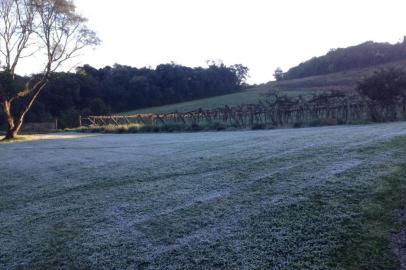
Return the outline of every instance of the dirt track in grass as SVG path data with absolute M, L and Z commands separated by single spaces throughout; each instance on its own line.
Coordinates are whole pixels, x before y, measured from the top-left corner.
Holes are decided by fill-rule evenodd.
M 25 142 L 0 145 L 0 269 L 27 268 L 155 269 L 206 268 L 345 269 L 344 261 L 338 257 L 352 228 L 360 222 L 361 205 L 368 203 L 381 176 L 392 173 L 398 163 L 404 161 L 397 148 L 388 143 L 397 137 L 406 135 L 406 122 L 376 125 L 289 129 L 265 131 L 108 135 Z

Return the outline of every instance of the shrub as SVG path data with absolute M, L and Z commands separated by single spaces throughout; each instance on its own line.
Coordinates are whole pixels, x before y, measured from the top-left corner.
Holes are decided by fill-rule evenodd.
M 325 118 L 321 119 L 322 126 L 323 125 L 337 125 L 337 119 L 335 118 Z
M 265 129 L 267 128 L 266 124 L 258 123 L 256 124 L 255 124 L 250 128 L 253 130 L 260 130 Z
M 208 124 L 205 127 L 206 130 L 215 130 L 219 131 L 227 129 L 226 128 L 226 127 L 223 123 L 217 122 L 212 122 Z
M 308 125 L 311 127 L 318 127 L 322 125 L 322 123 L 320 119 L 317 119 L 310 121 Z
M 162 131 L 167 132 L 173 132 L 185 130 L 185 128 L 186 128 L 184 124 L 167 124 L 163 126 L 159 129 Z
M 191 131 L 200 131 L 204 129 L 198 124 L 196 123 L 193 123 L 192 125 L 191 123 L 190 130 Z
M 149 125 L 145 125 L 139 128 L 140 133 L 141 132 L 152 132 L 152 129 L 153 127 Z

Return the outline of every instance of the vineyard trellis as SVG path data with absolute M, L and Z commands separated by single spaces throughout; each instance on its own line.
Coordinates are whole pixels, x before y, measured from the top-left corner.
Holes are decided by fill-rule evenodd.
M 156 113 L 125 115 L 89 116 L 80 118 L 80 126 L 95 126 L 140 124 L 144 125 L 159 126 L 173 124 L 179 124 L 196 125 L 216 122 L 238 127 L 245 128 L 252 127 L 256 125 L 288 126 L 300 123 L 308 123 L 314 121 L 329 121 L 332 123 L 348 123 L 356 121 L 360 121 L 375 120 L 377 113 L 382 120 L 397 120 L 404 116 L 405 110 L 405 106 L 399 103 L 383 105 L 368 102 L 358 95 L 346 95 L 342 93 L 330 93 L 326 94 L 320 94 L 306 100 L 301 97 L 293 98 L 285 96 L 279 96 L 276 94 L 269 94 L 264 101 L 260 101 L 256 104 L 247 104 L 236 106 L 229 106 L 208 110 L 202 109 L 186 112 Z

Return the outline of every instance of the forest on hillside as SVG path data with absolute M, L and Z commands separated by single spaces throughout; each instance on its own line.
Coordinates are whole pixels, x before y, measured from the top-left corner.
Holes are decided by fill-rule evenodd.
M 210 62 L 207 68 L 198 67 L 192 68 L 179 65 L 173 63 L 160 65 L 155 68 L 138 68 L 120 65 L 109 66 L 99 69 L 86 65 L 77 68 L 75 73 L 53 73 L 48 84 L 39 98 L 27 116 L 27 122 L 38 122 L 51 121 L 57 117 L 61 128 L 77 126 L 79 116 L 107 114 L 120 112 L 152 106 L 156 106 L 231 93 L 239 90 L 245 87 L 245 80 L 248 74 L 248 68 L 239 64 L 228 66 L 221 63 Z M 4 121 L 0 114 L 0 126 Z M 22 76 L 20 81 L 25 81 Z
M 380 43 L 369 41 L 358 45 L 345 48 L 331 49 L 325 56 L 315 57 L 290 69 L 278 78 L 285 80 L 301 78 L 312 76 L 321 75 L 353 69 L 373 66 L 390 62 L 406 59 L 406 36 L 404 40 L 405 41 L 394 44 L 386 43 Z

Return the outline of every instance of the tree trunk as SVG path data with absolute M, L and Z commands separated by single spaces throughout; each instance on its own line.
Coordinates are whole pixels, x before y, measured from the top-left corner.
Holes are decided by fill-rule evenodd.
M 6 140 L 7 139 L 12 139 L 16 138 L 16 137 L 20 131 L 22 127 L 23 121 L 23 119 L 19 119 L 17 120 L 16 120 L 14 124 L 14 128 L 12 129 L 10 133 L 10 137 L 7 136 L 9 134 L 6 134 Z
M 18 133 L 18 131 L 12 130 L 7 130 L 5 138 L 5 140 L 15 139 Z
M 34 102 L 37 98 L 45 86 L 47 82 L 47 78 L 45 76 L 42 80 L 37 83 L 34 87 L 34 94 L 30 98 L 26 105 L 22 108 L 16 117 L 16 120 L 13 116 L 11 108 L 12 102 L 8 100 L 3 102 L 3 110 L 6 117 L 7 128 L 6 135 L 5 139 L 15 139 L 18 134 L 23 124 L 26 113 L 30 110 Z
M 9 101 L 4 101 L 2 105 L 3 105 L 3 110 L 5 117 L 7 127 L 5 140 L 6 139 L 13 139 L 17 136 L 19 129 L 17 131 L 15 128 L 14 118 L 13 118 L 11 110 L 11 102 Z

